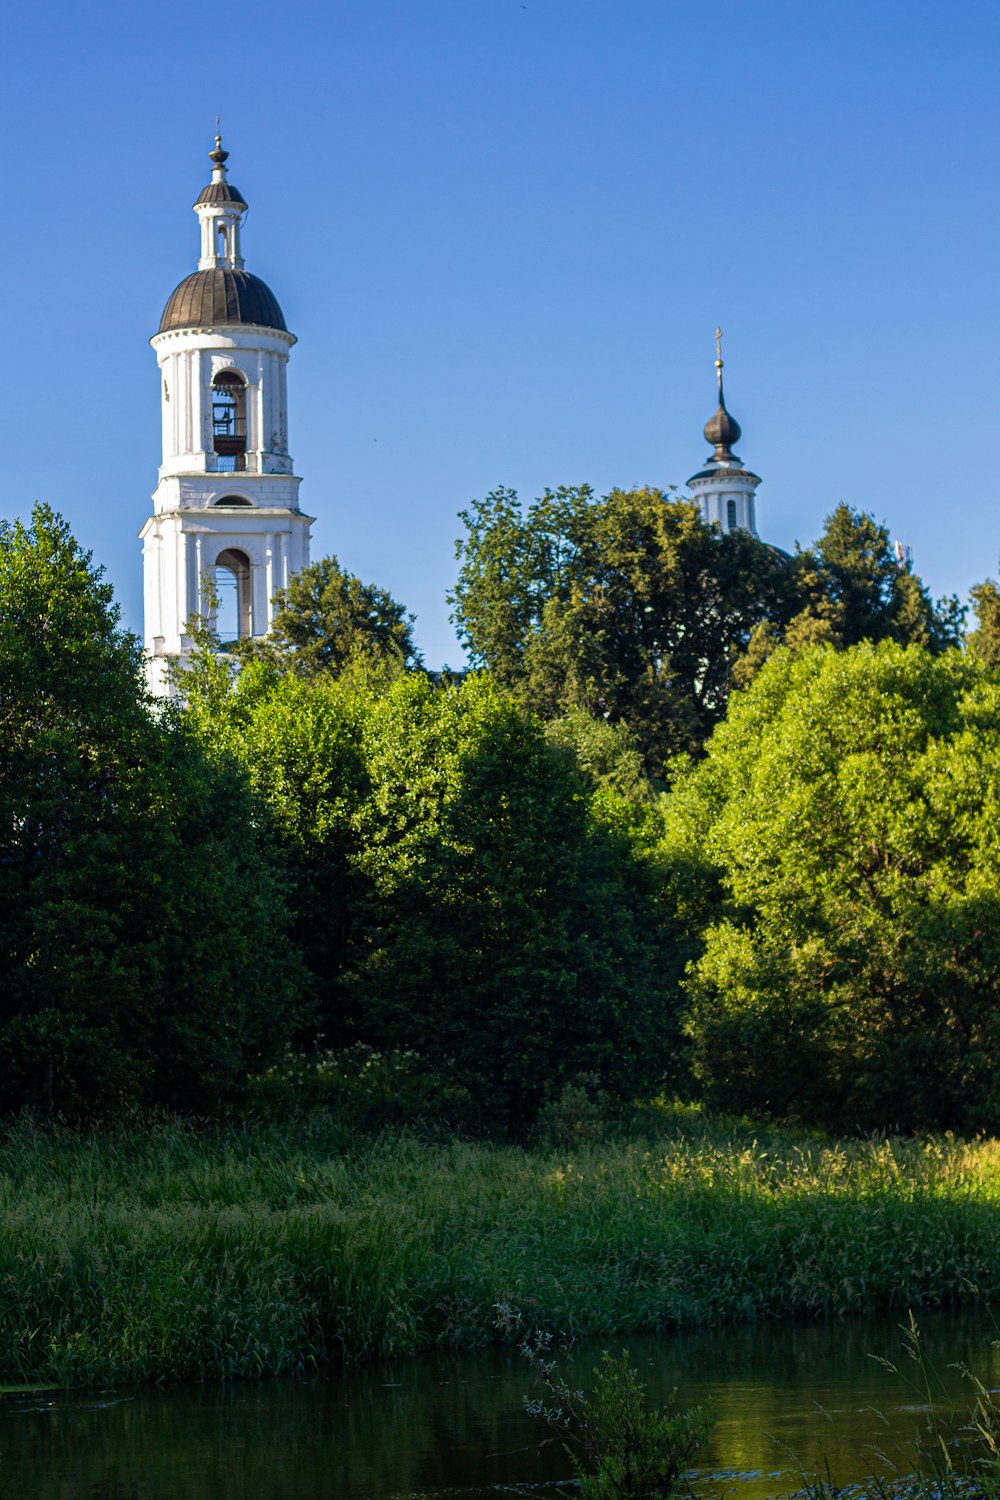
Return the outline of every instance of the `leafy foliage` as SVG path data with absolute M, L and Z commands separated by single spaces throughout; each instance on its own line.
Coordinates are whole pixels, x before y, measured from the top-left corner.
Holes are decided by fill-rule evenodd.
M 788 568 L 783 556 L 741 530 L 724 534 L 703 524 L 697 504 L 677 500 L 656 489 L 616 490 L 598 500 L 586 486 L 547 492 L 524 512 L 514 491 L 500 489 L 461 514 L 467 534 L 456 546 L 462 569 L 452 599 L 457 630 L 475 664 L 488 667 L 500 683 L 547 719 L 584 709 L 591 717 L 627 726 L 652 774 L 660 775 L 672 754 L 697 749 L 725 710 L 733 657 L 744 651 L 756 624 L 788 613 Z
M 971 592 L 972 604 L 976 619 L 976 629 L 968 634 L 968 650 L 988 667 L 994 669 L 1000 666 L 1000 589 L 994 579 L 986 579 L 983 583 L 976 585 Z
M 28 528 L 16 523 L 0 530 L 0 992 L 0 1105 L 10 1109 L 29 1102 L 68 1111 L 103 1109 L 127 1100 L 204 1107 L 238 1089 L 249 1060 L 271 1046 L 292 1001 L 292 981 L 277 955 L 284 915 L 280 886 L 240 773 L 230 764 L 210 764 L 185 731 L 154 719 L 144 690 L 140 644 L 121 628 L 110 590 L 59 516 L 39 505 Z
M 653 873 L 613 824 L 614 793 L 592 802 L 575 767 L 547 745 L 541 729 L 486 678 L 472 678 L 460 688 L 437 690 L 418 678 L 397 683 L 375 706 L 367 725 L 365 752 L 374 795 L 360 810 L 360 864 L 369 876 L 371 897 L 362 919 L 367 944 L 352 961 L 352 982 L 382 1045 L 410 1045 L 438 1066 L 449 1065 L 493 1117 L 515 1132 L 529 1124 L 545 1098 L 578 1072 L 594 1073 L 619 1096 L 658 1085 L 671 1065 L 677 997 L 672 918 L 660 903 Z
M 450 1086 L 472 1091 L 484 1123 L 519 1132 L 528 1127 L 546 1097 L 579 1072 L 595 1073 L 618 1093 L 659 1084 L 672 1061 L 678 996 L 672 915 L 658 895 L 658 875 L 632 842 L 645 814 L 607 787 L 594 795 L 568 754 L 549 745 L 540 726 L 486 677 L 437 688 L 422 674 L 378 679 L 363 673 L 306 683 L 258 664 L 234 679 L 210 659 L 187 682 L 188 721 L 205 742 L 237 755 L 271 808 L 295 882 L 296 933 L 310 971 L 319 1031 L 337 1049 L 359 1041 L 387 1052 L 411 1050 Z
M 746 653 L 734 664 L 734 682 L 745 687 L 779 644 L 797 651 L 825 643 L 844 649 L 864 641 L 922 645 L 935 652 L 960 644 L 964 610 L 953 597 L 934 604 L 909 563 L 897 557 L 887 529 L 871 516 L 841 503 L 827 518 L 822 536 L 812 548 L 797 552 L 791 563 L 790 596 L 794 602 L 790 617 L 784 623 L 772 617 L 755 626 Z
M 213 759 L 233 757 L 245 770 L 254 793 L 266 809 L 288 884 L 289 944 L 302 961 L 307 980 L 310 1019 L 295 1036 L 301 1044 L 320 1037 L 324 1046 L 337 1049 L 350 1045 L 360 1034 L 344 1011 L 343 968 L 364 879 L 356 867 L 359 843 L 356 821 L 358 807 L 370 791 L 361 746 L 363 722 L 375 685 L 357 666 L 343 678 L 322 675 L 309 680 L 280 670 L 272 660 L 256 660 L 234 675 L 208 638 L 182 675 L 186 726 Z
M 709 1099 L 735 1109 L 757 1109 L 850 1126 L 996 1128 L 1000 1123 L 1000 1078 L 995 1063 L 1000 1032 L 994 997 L 1000 977 L 1000 875 L 997 809 L 1000 798 L 1000 686 L 957 651 L 940 656 L 887 641 L 841 652 L 822 647 L 798 656 L 780 650 L 734 706 L 709 745 L 707 757 L 679 789 L 668 820 L 675 849 L 701 850 L 722 880 L 713 897 L 707 875 L 702 889 L 703 911 L 714 907 L 693 981 L 692 1033 L 696 1068 Z
M 419 666 L 421 659 L 413 640 L 414 617 L 385 590 L 361 580 L 341 567 L 336 557 L 331 556 L 308 565 L 275 594 L 272 633 L 263 641 L 237 642 L 237 654 L 245 658 L 263 656 L 304 677 L 343 672 L 352 661 L 360 658 L 372 663 L 391 663 L 407 669 Z
M 560 1435 L 573 1470 L 576 1492 L 585 1500 L 667 1500 L 675 1492 L 714 1424 L 714 1415 L 706 1407 L 679 1408 L 675 1392 L 661 1409 L 650 1408 L 636 1370 L 630 1366 L 627 1350 L 617 1359 L 605 1352 L 596 1371 L 593 1395 L 572 1388 L 558 1368 L 551 1335 L 539 1330 L 527 1333 L 521 1315 L 502 1303 L 497 1308 L 497 1325 L 507 1337 L 521 1337 L 519 1351 L 531 1369 L 540 1393 L 526 1401 L 527 1414 L 540 1417 Z

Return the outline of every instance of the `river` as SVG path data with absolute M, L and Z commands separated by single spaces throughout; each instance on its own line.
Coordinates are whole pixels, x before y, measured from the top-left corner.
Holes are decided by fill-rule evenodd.
M 422 1500 L 494 1500 L 514 1485 L 547 1500 L 545 1482 L 566 1477 L 568 1464 L 556 1443 L 537 1451 L 546 1429 L 521 1411 L 530 1373 L 514 1353 L 496 1351 L 465 1355 L 436 1355 L 297 1378 L 179 1388 L 69 1392 L 7 1397 L 0 1405 L 0 1495 L 5 1500 Z M 837 1483 L 862 1481 L 874 1471 L 912 1470 L 914 1437 L 927 1414 L 920 1367 L 905 1352 L 899 1327 L 905 1316 L 803 1324 L 786 1322 L 589 1342 L 573 1351 L 572 1382 L 586 1388 L 602 1348 L 627 1346 L 652 1395 L 662 1397 L 676 1387 L 686 1403 L 712 1399 L 719 1421 L 691 1479 L 705 1500 L 756 1500 L 801 1488 L 802 1476 L 828 1465 Z M 920 1319 L 923 1348 L 939 1379 L 932 1401 L 942 1418 L 953 1400 L 964 1413 L 972 1403 L 969 1385 L 951 1365 L 966 1362 L 988 1386 L 1000 1385 L 1000 1354 L 992 1342 L 998 1333 L 987 1310 L 927 1314 Z M 879 1358 L 896 1363 L 900 1373 L 889 1371 Z

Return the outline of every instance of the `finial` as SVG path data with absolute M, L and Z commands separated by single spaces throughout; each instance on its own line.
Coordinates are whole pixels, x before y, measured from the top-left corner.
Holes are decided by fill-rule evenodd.
M 717 327 L 715 332 L 716 354 L 715 367 L 716 367 L 720 398 L 720 402 L 722 402 L 722 372 L 724 364 L 721 351 L 722 331 L 720 327 Z
M 221 140 L 221 125 L 220 118 L 217 114 L 216 123 L 215 150 L 209 153 L 210 159 L 218 168 L 222 168 L 229 156 L 228 152 L 222 149 Z

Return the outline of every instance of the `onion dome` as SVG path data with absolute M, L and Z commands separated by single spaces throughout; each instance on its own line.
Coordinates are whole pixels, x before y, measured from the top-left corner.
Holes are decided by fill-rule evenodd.
M 703 429 L 705 440 L 715 447 L 714 461 L 725 463 L 740 462 L 731 451 L 742 435 L 741 427 L 728 411 L 725 404 L 722 378 L 723 362 L 721 355 L 721 330 L 716 329 L 717 357 L 715 363 L 718 387 L 718 407 Z
M 739 441 L 742 434 L 741 427 L 726 409 L 723 399 L 720 380 L 720 401 L 715 413 L 703 428 L 705 439 L 716 448 L 715 458 L 720 460 L 733 458 L 731 447 Z
M 168 300 L 159 324 L 159 334 L 169 330 L 246 324 L 287 332 L 286 325 L 278 300 L 264 281 L 247 271 L 218 266 L 193 272 L 178 285 Z

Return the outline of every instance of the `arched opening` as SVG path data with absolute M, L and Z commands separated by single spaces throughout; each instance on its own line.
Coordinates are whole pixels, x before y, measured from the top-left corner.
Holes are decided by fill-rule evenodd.
M 244 497 L 235 495 L 226 495 L 213 502 L 215 506 L 222 507 L 248 507 L 252 508 L 252 502 Z
M 212 410 L 214 447 L 217 472 L 236 472 L 245 469 L 247 440 L 246 401 L 246 384 L 236 371 L 227 370 L 219 373 L 212 384 Z
M 219 553 L 215 566 L 215 587 L 217 599 L 215 630 L 222 643 L 248 637 L 253 634 L 251 575 L 251 567 L 249 557 L 240 549 L 228 548 Z
M 736 528 L 737 524 L 737 505 L 734 499 L 727 500 L 727 530 L 732 530 Z

